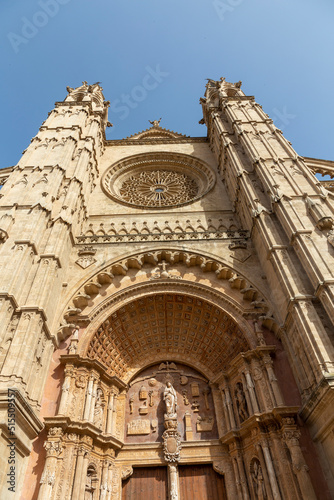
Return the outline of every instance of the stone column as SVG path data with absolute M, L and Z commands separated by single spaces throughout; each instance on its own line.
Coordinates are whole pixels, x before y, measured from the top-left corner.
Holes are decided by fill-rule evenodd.
M 226 384 L 224 389 L 227 407 L 230 421 L 232 429 L 236 427 L 235 419 L 234 415 L 233 408 L 232 400 L 230 394 L 229 389 Z
M 71 367 L 66 366 L 65 369 L 65 376 L 62 388 L 61 398 L 59 407 L 58 414 L 62 415 L 66 415 L 67 406 L 70 389 L 71 384 L 71 380 L 73 373 L 73 368 Z
M 268 428 L 272 445 L 271 449 L 273 457 L 275 457 L 276 475 L 278 479 L 283 499 L 287 498 L 292 500 L 296 500 L 300 495 L 300 491 L 297 484 L 297 478 L 293 475 L 291 460 L 289 451 L 283 440 L 280 432 L 278 432 L 277 426 L 272 424 L 268 426 Z
M 276 376 L 275 375 L 273 368 L 273 363 L 271 358 L 269 354 L 263 356 L 263 360 L 267 371 L 269 381 L 271 385 L 276 404 L 279 406 L 284 406 L 284 402 L 281 393 Z
M 110 391 L 109 396 L 108 403 L 107 416 L 106 429 L 106 433 L 109 434 L 112 432 L 113 422 L 113 415 L 114 401 L 115 393 L 112 391 Z
M 100 500 L 106 500 L 107 493 L 108 489 L 108 483 L 109 469 L 110 463 L 108 460 L 104 460 L 102 466 L 101 484 L 100 487 Z
M 80 488 L 81 484 L 82 474 L 84 463 L 84 458 L 87 452 L 86 452 L 85 448 L 79 446 L 77 454 L 77 459 L 75 472 L 75 476 L 74 480 L 71 500 L 81 500 L 80 493 Z
M 248 490 L 248 484 L 247 479 L 245 473 L 242 456 L 238 451 L 237 458 L 237 462 L 242 491 L 244 500 L 250 500 L 250 498 Z
M 169 463 L 168 466 L 168 474 L 169 496 L 169 500 L 179 500 L 180 496 L 179 495 L 179 484 L 178 467 L 176 463 L 175 464 Z
M 168 488 L 169 492 L 168 496 L 168 500 L 179 500 L 179 490 L 178 463 L 180 459 L 181 445 L 181 435 L 177 429 L 178 422 L 177 421 L 177 396 L 174 388 L 170 382 L 167 382 L 163 395 L 166 411 L 164 414 L 164 424 L 165 430 L 162 436 L 163 442 L 164 459 L 168 464 Z
M 94 417 L 94 413 L 95 405 L 97 390 L 98 383 L 98 379 L 94 378 L 93 388 L 92 392 L 90 410 L 88 420 L 93 423 Z
M 254 413 L 252 401 L 250 397 L 250 395 L 247 381 L 244 371 L 242 374 L 242 381 L 243 389 L 245 397 L 247 404 L 248 412 L 249 416 L 253 415 Z
M 239 472 L 237 461 L 234 457 L 232 460 L 232 461 L 234 472 L 235 477 L 236 481 L 236 487 L 238 494 L 237 498 L 241 500 L 243 499 L 243 495 L 241 486 L 241 482 Z
M 62 450 L 62 445 L 61 440 L 62 432 L 61 428 L 53 428 L 49 430 L 48 440 L 44 443 L 44 447 L 46 450 L 46 457 L 45 464 L 42 476 L 40 482 L 41 486 L 40 487 L 38 496 L 38 500 L 48 500 L 51 496 L 53 487 L 55 483 L 56 477 L 56 471 L 58 458 Z
M 262 449 L 260 445 L 257 445 L 256 448 L 258 453 L 258 457 L 262 470 L 264 484 L 267 495 L 270 495 L 271 491 L 271 487 L 269 478 L 267 470 L 266 463 Z
M 89 419 L 91 403 L 93 388 L 94 381 L 94 377 L 95 376 L 91 375 L 89 376 L 89 380 L 87 388 L 85 406 L 84 411 L 83 420 L 87 420 Z
M 223 404 L 223 408 L 226 424 L 227 432 L 231 430 L 231 425 L 228 412 L 226 398 L 223 387 L 221 387 L 221 395 Z
M 269 480 L 274 500 L 281 500 L 281 495 L 279 489 L 275 472 L 268 445 L 268 443 L 263 439 L 261 442 L 261 446 L 263 453 L 269 478 Z
M 114 393 L 113 404 L 113 410 L 112 423 L 112 427 L 111 432 L 114 436 L 116 434 L 116 430 L 117 412 L 117 398 L 118 394 Z
M 120 500 L 120 490 L 121 486 L 120 469 L 114 466 L 114 465 L 109 468 L 108 477 L 108 493 L 107 500 Z
M 300 432 L 299 430 L 294 430 L 285 430 L 283 434 L 283 439 L 287 445 L 289 449 L 292 463 L 293 467 L 293 471 L 297 478 L 298 482 L 302 495 L 302 497 L 308 500 L 317 500 L 317 497 L 314 491 L 308 472 L 308 468 L 306 464 L 299 444 Z
M 81 474 L 81 478 L 79 488 L 79 500 L 84 499 L 85 497 L 86 478 L 87 474 L 88 465 L 89 457 L 88 453 L 86 453 L 83 458 L 82 470 Z
M 247 383 L 247 387 L 250 398 L 252 405 L 254 414 L 255 413 L 259 413 L 259 409 L 255 392 L 254 385 L 251 375 L 250 371 L 247 369 L 244 371 Z

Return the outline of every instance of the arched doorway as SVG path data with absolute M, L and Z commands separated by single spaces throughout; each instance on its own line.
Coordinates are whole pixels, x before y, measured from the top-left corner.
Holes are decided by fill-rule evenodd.
M 72 337 L 67 354 L 61 357 L 65 375 L 57 416 L 44 419 L 49 431 L 46 443 L 47 454 L 39 497 L 55 499 L 60 496 L 78 500 L 89 493 L 91 500 L 129 500 L 135 495 L 138 500 L 146 495 L 142 485 L 152 481 L 152 488 L 159 487 L 155 495 L 175 500 L 187 500 L 187 494 L 196 487 L 201 497 L 234 499 L 257 498 L 258 490 L 269 498 L 302 498 L 302 489 L 311 484 L 307 474 L 302 477 L 294 475 L 294 463 L 303 460 L 298 441 L 296 414 L 297 408 L 285 405 L 272 364 L 275 346 L 266 344 L 264 336 L 258 327 L 253 333 L 242 316 L 236 322 L 237 310 L 228 312 L 219 306 L 217 299 L 186 293 L 190 288 L 172 285 L 164 292 L 161 283 L 154 287 L 133 289 L 132 296 L 108 313 L 103 309 L 103 321 L 90 333 L 84 334 L 79 342 L 77 335 Z M 167 389 L 173 390 L 178 407 L 170 417 L 165 393 Z M 94 487 L 88 487 L 85 478 L 91 478 L 94 469 Z M 270 448 L 270 442 L 275 442 L 275 448 Z

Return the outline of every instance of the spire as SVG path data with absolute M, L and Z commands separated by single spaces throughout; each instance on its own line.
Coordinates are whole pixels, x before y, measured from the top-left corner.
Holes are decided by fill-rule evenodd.
M 240 89 L 242 84 L 241 80 L 235 83 L 227 82 L 225 77 L 221 77 L 219 81 L 216 81 L 211 79 L 207 79 L 208 83 L 206 84 L 206 88 L 205 97 L 207 97 L 213 90 L 219 93 L 223 97 L 231 97 L 239 95 L 244 95 Z
M 108 109 L 110 105 L 110 101 L 105 101 L 103 93 L 103 89 L 100 85 L 101 82 L 97 82 L 89 86 L 86 81 L 83 81 L 81 86 L 74 88 L 68 86 L 66 87 L 68 94 L 63 102 L 71 102 L 75 103 L 82 102 L 91 102 L 92 108 L 93 111 L 102 113 L 104 130 L 106 126 L 107 127 L 111 127 L 112 125 L 108 120 Z
M 81 86 L 74 88 L 67 86 L 67 90 L 68 94 L 66 98 L 65 97 L 65 102 L 71 102 L 69 101 L 78 102 L 91 102 L 93 107 L 93 111 L 102 111 L 105 103 L 105 99 L 102 91 L 104 90 L 102 88 L 99 81 L 89 86 L 86 81 L 83 81 Z

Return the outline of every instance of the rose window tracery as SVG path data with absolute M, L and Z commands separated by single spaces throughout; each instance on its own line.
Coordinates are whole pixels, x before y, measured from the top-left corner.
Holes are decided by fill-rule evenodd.
M 214 172 L 205 162 L 191 156 L 177 153 L 165 153 L 148 153 L 127 157 L 112 165 L 105 173 L 102 178 L 102 187 L 105 193 L 117 202 L 139 208 L 154 208 L 175 207 L 194 202 L 202 197 L 212 189 L 216 180 Z
M 154 170 L 152 171 L 145 171 L 132 176 L 124 181 L 120 189 L 120 194 L 124 200 L 130 203 L 148 206 L 166 206 L 184 203 L 193 199 L 198 194 L 198 186 L 195 180 L 182 173 L 164 170 Z

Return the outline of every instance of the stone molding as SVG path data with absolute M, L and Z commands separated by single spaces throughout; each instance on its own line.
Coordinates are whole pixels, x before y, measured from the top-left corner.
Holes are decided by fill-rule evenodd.
M 16 445 L 21 451 L 26 456 L 30 454 L 30 440 L 36 438 L 43 429 L 44 425 L 38 417 L 33 409 L 18 389 L 12 388 L 10 393 L 15 393 L 14 403 L 15 401 L 15 428 L 16 426 L 15 436 L 17 440 Z M 8 401 L 8 390 L 0 390 L 0 414 L 3 414 L 0 425 L 1 433 L 8 437 L 7 417 Z
M 141 269 L 144 264 L 157 267 L 162 260 L 171 263 L 182 263 L 189 267 L 197 266 L 200 270 L 207 272 L 214 272 L 217 278 L 228 280 L 232 289 L 240 290 L 242 301 L 249 305 L 247 313 L 257 317 L 262 314 L 269 323 L 271 327 L 275 327 L 276 323 L 274 318 L 267 314 L 270 308 L 265 301 L 263 294 L 253 285 L 230 267 L 225 265 L 214 258 L 210 258 L 197 253 L 193 253 L 185 251 L 165 250 L 157 250 L 134 255 L 109 265 L 102 269 L 93 276 L 78 289 L 64 314 L 65 323 L 80 320 L 81 315 L 85 308 L 88 304 L 92 296 L 98 294 L 102 284 L 111 283 L 116 275 L 126 275 L 130 268 Z M 97 315 L 94 311 L 89 314 L 91 321 Z M 116 298 L 118 293 L 127 293 L 125 292 L 116 292 L 108 301 Z M 188 287 L 196 285 L 188 283 Z M 126 290 L 130 291 L 131 286 Z M 214 293 L 213 290 L 208 293 Z M 239 313 L 242 315 L 245 311 Z
M 203 231 L 185 231 L 179 232 L 173 231 L 161 233 L 151 231 L 147 232 L 129 233 L 125 234 L 120 233 L 116 234 L 91 234 L 81 235 L 77 237 L 77 244 L 85 244 L 89 243 L 93 244 L 118 244 L 126 242 L 140 242 L 169 241 L 185 241 L 230 240 L 236 240 L 238 243 L 241 239 L 245 249 L 247 245 L 246 241 L 249 237 L 249 232 L 244 230 L 228 231 L 215 231 L 207 229 Z

